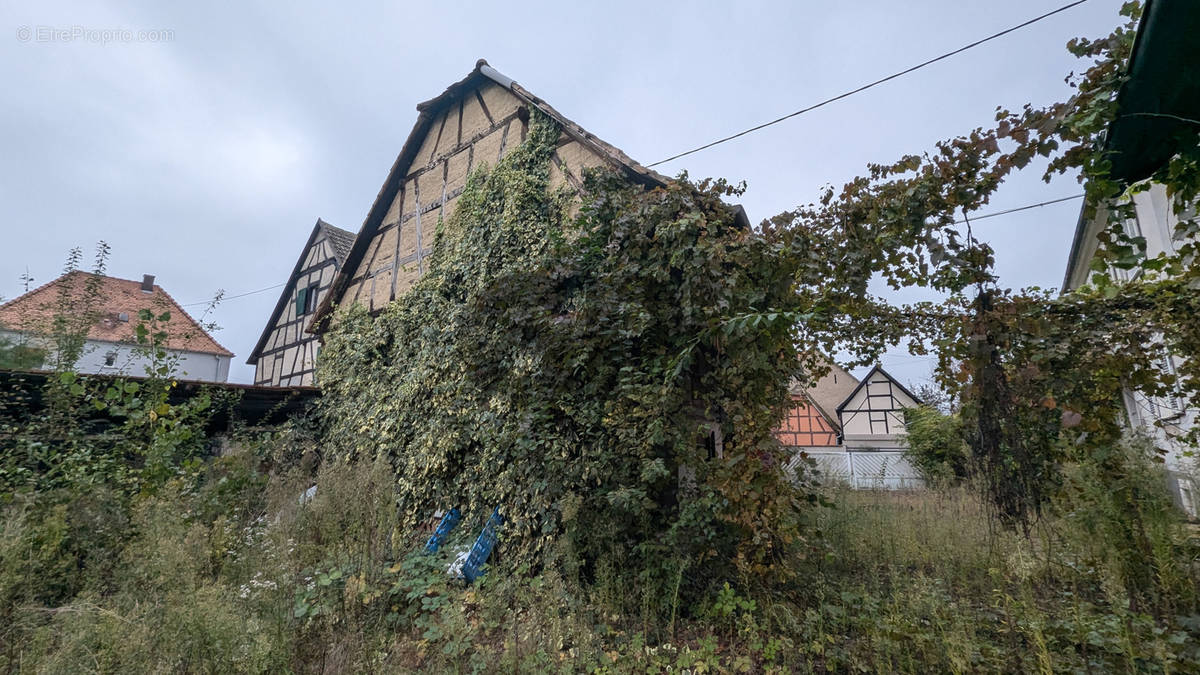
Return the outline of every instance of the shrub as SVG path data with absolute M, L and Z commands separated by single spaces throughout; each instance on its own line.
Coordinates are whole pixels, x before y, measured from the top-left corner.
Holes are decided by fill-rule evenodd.
M 906 455 L 930 483 L 943 483 L 967 478 L 969 468 L 969 449 L 964 439 L 962 424 L 957 413 L 946 414 L 930 406 L 918 406 L 904 410 L 907 433 L 905 437 Z

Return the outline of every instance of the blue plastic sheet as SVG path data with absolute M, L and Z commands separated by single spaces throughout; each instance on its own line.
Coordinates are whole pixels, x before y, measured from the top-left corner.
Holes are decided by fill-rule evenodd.
M 429 538 L 425 547 L 427 552 L 432 553 L 436 553 L 439 549 L 445 538 L 458 524 L 461 520 L 461 513 L 458 508 L 453 508 L 444 515 L 433 535 Z
M 484 566 L 496 544 L 498 530 L 504 521 L 497 507 L 490 516 L 481 533 L 476 540 L 469 553 L 467 559 L 462 568 L 463 577 L 470 583 L 484 574 Z

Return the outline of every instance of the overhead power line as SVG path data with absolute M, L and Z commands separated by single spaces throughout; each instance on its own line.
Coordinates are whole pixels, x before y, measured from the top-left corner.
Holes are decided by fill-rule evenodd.
M 715 146 L 787 120 L 908 74 L 968 50 L 1026 27 L 1084 3 L 1088 0 L 1077 0 L 1059 8 L 992 35 L 986 37 L 944 54 L 823 101 L 745 130 L 653 163 L 646 166 L 654 167 Z
M 220 301 L 235 299 L 276 289 L 286 285 L 287 281 L 268 287 L 252 291 L 250 291 L 234 295 L 222 297 Z M 208 300 L 204 301 L 183 304 L 180 306 L 185 307 L 204 305 L 209 304 L 212 300 Z
M 996 212 L 979 215 L 971 216 L 970 221 L 975 221 L 1004 215 L 1063 202 L 1081 198 L 1085 195 L 1083 193 L 1044 202 L 1026 205 Z M 967 219 L 955 221 L 955 224 L 962 224 L 967 222 Z

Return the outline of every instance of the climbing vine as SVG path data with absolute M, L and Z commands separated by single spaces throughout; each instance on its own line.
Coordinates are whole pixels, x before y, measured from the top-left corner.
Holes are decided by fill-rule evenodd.
M 1200 387 L 1200 338 L 1194 318 L 1200 307 L 1200 270 L 1195 266 L 1198 220 L 1184 208 L 1195 203 L 1200 190 L 1200 126 L 1178 137 L 1177 154 L 1146 180 L 1131 186 L 1111 176 L 1111 161 L 1103 136 L 1120 111 L 1117 93 L 1125 80 L 1141 6 L 1134 2 L 1122 7 L 1126 22 L 1105 38 L 1072 40 L 1067 49 L 1090 62 L 1081 74 L 1067 78 L 1076 91 L 1069 101 L 1014 112 L 998 108 L 995 124 L 940 143 L 930 152 L 870 167 L 868 173 L 837 190 L 827 189 L 819 201 L 773 218 L 767 226 L 780 231 L 787 243 L 783 256 L 796 259 L 802 308 L 811 317 L 803 332 L 813 348 L 848 353 L 859 363 L 870 363 L 887 347 L 907 340 L 915 354 L 937 353 L 939 380 L 960 397 L 971 447 L 1000 517 L 1026 528 L 1055 493 L 1065 462 L 1089 462 L 1115 483 L 1125 471 L 1112 447 L 1123 432 L 1124 391 L 1175 399 L 1194 407 Z M 1090 285 L 1057 297 L 1035 289 L 1016 291 L 1001 288 L 993 272 L 993 250 L 970 233 L 969 221 L 1010 174 L 1037 161 L 1045 162 L 1044 178 L 1077 171 L 1086 191 L 1085 219 L 1106 215 L 1108 226 L 1101 232 Z M 1132 213 L 1131 197 L 1153 183 L 1164 185 L 1179 218 L 1173 250 L 1147 258 L 1144 239 L 1126 233 L 1122 224 Z M 920 285 L 944 296 L 943 300 L 896 307 L 868 293 L 868 284 L 876 278 L 895 288 Z M 1162 365 L 1167 352 L 1184 358 L 1177 373 Z M 1115 281 L 1109 274 L 1113 270 L 1137 270 L 1132 281 Z
M 853 364 L 871 363 L 887 347 L 907 342 L 915 354 L 936 353 L 940 382 L 958 397 L 973 462 L 1002 521 L 1026 530 L 1058 493 L 1067 464 L 1086 465 L 1121 494 L 1125 458 L 1113 449 L 1122 432 L 1123 392 L 1176 396 L 1194 406 L 1200 386 L 1196 220 L 1182 212 L 1200 193 L 1200 145 L 1194 133 L 1151 179 L 1165 185 L 1181 216 L 1176 249 L 1147 260 L 1144 241 L 1121 228 L 1130 195 L 1146 188 L 1112 179 L 1102 136 L 1115 117 L 1141 6 L 1130 2 L 1121 11 L 1128 21 L 1102 40 L 1074 40 L 1067 48 L 1090 63 L 1069 81 L 1077 92 L 1068 102 L 996 113 L 996 124 L 938 143 L 932 151 L 869 167 L 867 174 L 754 228 L 739 227 L 722 199 L 739 191 L 723 182 L 678 180 L 649 192 L 604 173 L 591 174 L 580 198 L 549 188 L 549 159 L 560 130 L 535 115 L 528 140 L 491 170 L 473 174 L 452 219 L 442 224 L 428 274 L 376 319 L 360 308 L 346 312 L 327 341 L 320 372 L 332 445 L 339 457 L 387 456 L 397 469 L 397 497 L 407 526 L 416 527 L 438 509 L 457 505 L 482 517 L 498 504 L 507 518 L 506 537 L 518 560 L 538 563 L 566 547 L 585 573 L 607 557 L 651 575 L 670 575 L 701 587 L 729 561 L 756 573 L 782 574 L 778 554 L 798 539 L 794 516 L 806 493 L 781 487 L 780 450 L 768 434 L 785 402 L 788 379 L 821 376 L 827 354 L 848 354 Z M 1090 285 L 1063 295 L 1001 289 L 993 272 L 994 252 L 965 226 L 1012 173 L 1043 161 L 1045 179 L 1077 170 L 1088 194 L 1085 217 L 1109 213 Z M 943 300 L 893 306 L 867 290 L 873 281 L 931 289 Z M 1177 374 L 1160 367 L 1163 350 L 1186 358 Z M 1134 281 L 1114 282 L 1107 273 L 1113 268 L 1142 270 Z M 1132 592 L 1154 574 L 1145 568 L 1126 577 Z M 1126 504 L 1136 524 L 1136 494 Z
M 452 216 L 440 225 L 427 274 L 376 318 L 358 306 L 343 314 L 326 338 L 319 371 L 331 447 L 338 458 L 388 457 L 396 468 L 398 501 L 405 526 L 416 528 L 436 510 L 459 506 L 473 528 L 497 505 L 505 519 L 501 548 L 507 559 L 540 566 L 558 555 L 584 576 L 620 569 L 625 578 L 695 590 L 737 566 L 761 574 L 786 575 L 778 560 L 798 539 L 794 519 L 805 494 L 783 483 L 781 450 L 769 434 L 786 400 L 788 380 L 796 368 L 790 319 L 750 316 L 763 308 L 792 306 L 795 271 L 780 261 L 778 238 L 740 225 L 722 198 L 739 192 L 723 182 L 674 181 L 662 188 L 647 191 L 603 170 L 589 174 L 581 196 L 551 186 L 548 167 L 560 131 L 551 120 L 534 114 L 527 140 L 492 168 L 473 172 Z

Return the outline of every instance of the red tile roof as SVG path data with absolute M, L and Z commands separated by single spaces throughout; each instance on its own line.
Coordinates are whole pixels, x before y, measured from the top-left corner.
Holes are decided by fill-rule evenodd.
M 96 318 L 88 333 L 88 339 L 113 342 L 134 342 L 139 310 L 149 309 L 156 315 L 169 311 L 171 319 L 165 326 L 169 335 L 167 347 L 176 350 L 213 354 L 233 357 L 232 353 L 218 343 L 168 294 L 159 285 L 153 285 L 153 292 L 141 291 L 142 282 L 97 275 L 81 271 L 72 271 L 0 306 L 0 327 L 34 333 L 49 333 L 61 298 L 66 298 L 66 310 L 72 312 L 92 311 Z M 96 279 L 98 283 L 95 300 L 89 308 L 81 306 L 86 300 L 88 279 Z M 123 313 L 128 320 L 120 320 Z

